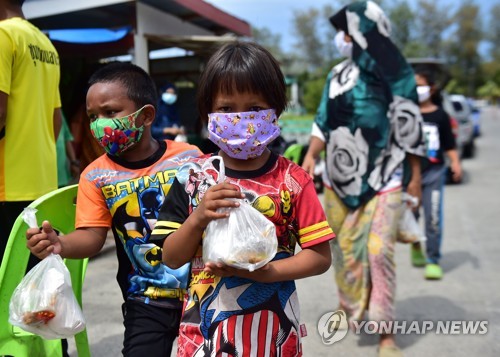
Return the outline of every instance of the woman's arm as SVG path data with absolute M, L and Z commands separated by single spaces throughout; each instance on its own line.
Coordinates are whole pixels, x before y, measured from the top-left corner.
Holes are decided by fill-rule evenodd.
M 309 146 L 308 150 L 305 156 L 302 164 L 302 168 L 309 173 L 311 177 L 314 177 L 314 170 L 316 161 L 320 154 L 325 148 L 325 142 L 320 138 L 314 135 L 312 135 L 310 139 Z
M 407 153 L 409 161 L 411 172 L 411 178 L 406 190 L 408 194 L 414 197 L 418 197 L 418 206 L 415 207 L 417 210 L 421 203 L 421 161 L 420 157 L 412 154 Z
M 450 166 L 452 173 L 452 177 L 454 182 L 460 182 L 462 178 L 462 170 L 458 152 L 457 149 L 452 149 L 445 152 L 448 157 L 450 160 Z

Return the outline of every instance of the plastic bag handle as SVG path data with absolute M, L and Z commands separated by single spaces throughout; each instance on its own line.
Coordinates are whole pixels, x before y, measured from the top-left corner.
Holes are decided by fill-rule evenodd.
M 415 197 L 411 195 L 406 192 L 403 192 L 402 197 L 402 201 L 405 203 L 410 205 L 410 207 L 414 208 L 418 206 L 419 202 L 418 197 Z
M 225 167 L 223 158 L 220 156 L 213 156 L 209 158 L 203 163 L 203 164 L 201 169 L 204 174 L 205 172 L 205 176 L 208 182 L 212 185 L 223 182 L 225 179 Z M 207 170 L 211 168 L 216 171 L 215 167 L 212 162 L 216 160 L 220 161 L 218 173 L 219 173 L 218 177 L 217 182 L 213 179 L 211 175 L 207 173 Z
M 31 228 L 38 228 L 37 220 L 36 215 L 37 209 L 31 207 L 27 207 L 23 209 L 22 215 L 23 219 L 27 225 Z

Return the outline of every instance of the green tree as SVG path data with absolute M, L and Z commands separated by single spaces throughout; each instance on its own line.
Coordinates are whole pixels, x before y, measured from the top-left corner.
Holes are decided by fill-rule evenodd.
M 266 27 L 262 27 L 260 28 L 252 26 L 252 34 L 253 40 L 261 45 L 266 47 L 266 48 L 274 53 L 278 54 L 282 54 L 281 41 L 281 34 L 272 33 L 270 29 Z
M 282 38 L 281 34 L 272 33 L 270 29 L 266 27 L 259 28 L 255 27 L 252 27 L 252 37 L 254 41 L 267 49 L 272 53 L 274 57 L 280 61 L 282 61 L 286 56 L 281 46 L 281 42 Z
M 336 34 L 336 31 L 328 19 L 337 12 L 331 5 L 326 5 L 321 9 L 322 16 L 320 24 L 321 35 L 324 48 L 323 50 L 324 54 L 324 60 L 322 65 L 322 69 L 328 68 L 335 59 L 339 57 L 339 53 L 335 46 L 334 42 L 334 38 Z
M 490 100 L 497 100 L 500 96 L 500 88 L 494 81 L 490 80 L 487 81 L 487 82 L 478 89 L 478 95 L 482 98 L 486 98 Z
M 461 85 L 456 79 L 453 79 L 449 81 L 445 88 L 446 91 L 450 93 L 462 94 L 466 94 L 466 88 Z
M 490 42 L 491 46 L 490 54 L 491 58 L 495 61 L 500 61 L 500 20 L 499 22 L 500 16 L 500 3 L 496 3 L 491 9 L 490 12 L 490 16 L 489 25 L 487 30 L 485 34 L 486 39 Z
M 417 29 L 419 35 L 417 39 L 423 46 L 426 54 L 425 57 L 432 57 L 439 58 L 444 55 L 443 48 L 443 33 L 448 29 L 452 22 L 452 20 L 449 15 L 449 7 L 441 7 L 438 0 L 419 0 L 415 12 L 417 20 Z
M 465 87 L 467 95 L 471 96 L 475 95 L 475 90 L 481 83 L 481 74 L 480 67 L 481 59 L 477 49 L 482 38 L 482 33 L 479 21 L 479 7 L 470 0 L 466 0 L 461 5 L 453 17 L 455 24 L 455 28 L 450 43 L 449 52 L 451 67 L 451 72 L 454 78 L 459 82 L 461 87 Z
M 319 12 L 316 8 L 311 8 L 305 11 L 295 10 L 293 15 L 294 33 L 296 37 L 296 40 L 295 44 L 296 50 L 300 52 L 309 65 L 309 69 L 313 70 L 323 65 L 323 44 L 318 29 L 319 26 L 317 20 L 319 16 Z
M 388 9 L 387 14 L 391 22 L 391 39 L 401 51 L 404 51 L 405 47 L 409 45 L 412 40 L 415 29 L 415 15 L 407 1 L 401 0 L 396 0 L 393 6 Z
M 304 86 L 303 105 L 307 113 L 315 113 L 319 105 L 321 99 L 322 93 L 325 83 L 325 78 L 318 78 L 305 82 Z
M 494 60 L 487 62 L 483 62 L 481 66 L 481 70 L 483 74 L 484 78 L 486 78 L 495 82 L 500 85 L 500 61 L 496 60 Z

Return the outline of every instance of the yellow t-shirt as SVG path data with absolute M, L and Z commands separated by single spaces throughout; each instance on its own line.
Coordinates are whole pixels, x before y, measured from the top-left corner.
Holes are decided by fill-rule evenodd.
M 6 124 L 0 135 L 0 201 L 29 201 L 57 188 L 57 171 L 55 139 L 53 125 L 53 110 L 61 106 L 59 91 L 60 68 L 58 54 L 48 37 L 32 24 L 20 17 L 0 21 L 0 91 L 8 94 Z

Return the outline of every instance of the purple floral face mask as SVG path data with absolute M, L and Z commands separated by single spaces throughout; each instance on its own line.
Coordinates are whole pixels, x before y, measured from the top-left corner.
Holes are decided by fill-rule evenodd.
M 208 129 L 209 135 L 209 139 L 230 157 L 244 160 L 258 157 L 262 154 L 269 143 L 279 136 L 280 130 L 277 117 L 274 109 L 269 109 L 265 110 L 236 113 L 213 113 L 209 114 Z

